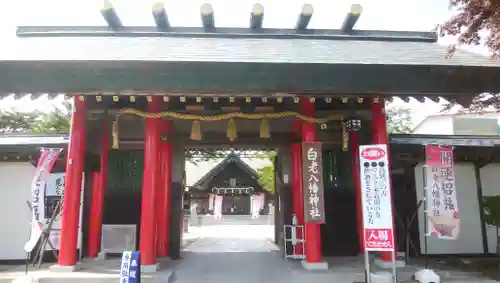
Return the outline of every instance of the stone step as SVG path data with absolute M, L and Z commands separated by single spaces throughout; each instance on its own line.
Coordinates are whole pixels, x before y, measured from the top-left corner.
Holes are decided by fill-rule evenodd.
M 28 273 L 28 275 L 22 274 L 2 274 L 0 278 L 0 283 L 114 283 L 119 282 L 119 276 L 114 274 L 97 274 L 93 273 L 77 272 L 69 274 L 61 274 L 46 272 L 38 272 L 40 273 L 32 272 L 34 274 Z M 173 272 L 163 272 L 154 274 L 141 275 L 141 282 L 146 283 L 168 283 L 173 282 Z

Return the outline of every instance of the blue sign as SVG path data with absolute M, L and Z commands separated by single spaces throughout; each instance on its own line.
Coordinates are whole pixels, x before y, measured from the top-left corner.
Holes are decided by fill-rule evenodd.
M 125 251 L 122 255 L 121 267 L 120 274 L 120 283 L 140 283 L 140 252 Z

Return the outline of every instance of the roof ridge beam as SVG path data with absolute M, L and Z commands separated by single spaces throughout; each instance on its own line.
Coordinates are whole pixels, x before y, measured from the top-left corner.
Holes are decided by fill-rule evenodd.
M 115 8 L 109 0 L 103 0 L 101 10 L 100 9 L 101 14 L 106 21 L 109 27 L 113 29 L 113 30 L 117 30 L 121 28 L 123 26 L 119 17 L 116 12 Z
M 209 30 L 215 28 L 214 11 L 212 5 L 208 3 L 204 3 L 200 8 L 200 12 L 201 16 L 202 24 L 204 28 Z
M 17 37 L 153 37 L 176 37 L 199 38 L 247 38 L 270 39 L 297 39 L 320 40 L 363 40 L 429 42 L 437 42 L 437 32 L 407 31 L 373 30 L 353 30 L 349 33 L 344 33 L 337 29 L 309 29 L 305 30 L 291 29 L 269 29 L 265 28 L 258 30 L 254 30 L 247 28 L 218 27 L 217 29 L 201 27 L 171 27 L 166 31 L 158 31 L 157 26 L 136 26 L 122 27 L 117 30 L 111 30 L 106 26 L 97 27 L 95 26 L 18 26 L 17 31 Z
M 168 18 L 168 16 L 164 7 L 164 3 L 162 2 L 155 2 L 152 7 L 152 14 L 155 21 L 156 27 L 161 31 L 166 31 L 170 28 L 170 24 Z
M 306 30 L 314 11 L 313 6 L 310 4 L 304 4 L 302 7 L 301 13 L 299 15 L 295 29 L 298 30 Z
M 254 30 L 259 29 L 261 29 L 263 25 L 264 13 L 264 9 L 263 5 L 259 3 L 255 3 L 252 8 L 250 20 L 250 28 Z
M 363 10 L 362 6 L 359 4 L 352 4 L 350 10 L 350 11 L 346 16 L 340 30 L 341 30 L 342 33 L 348 33 L 352 32 L 354 27 L 360 16 Z

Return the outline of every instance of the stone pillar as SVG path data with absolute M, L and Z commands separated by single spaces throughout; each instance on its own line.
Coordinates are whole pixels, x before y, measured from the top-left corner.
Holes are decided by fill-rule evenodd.
M 71 271 L 75 269 L 77 258 L 77 248 L 79 225 L 80 204 L 81 200 L 82 181 L 85 159 L 86 135 L 86 101 L 79 99 L 84 97 L 75 96 L 71 124 L 71 129 L 70 138 L 67 155 L 66 174 L 66 178 L 64 192 L 64 201 L 62 211 L 62 225 L 59 257 L 58 264 L 53 270 L 58 270 Z
M 141 267 L 144 272 L 156 272 L 156 254 L 155 247 L 156 223 L 155 214 L 156 194 L 159 178 L 159 163 L 160 133 L 160 124 L 161 120 L 158 118 L 146 118 L 146 125 L 144 143 L 144 168 L 142 194 L 141 217 L 140 242 Z M 152 101 L 148 103 L 148 112 L 160 112 L 160 107 L 161 97 L 154 95 Z

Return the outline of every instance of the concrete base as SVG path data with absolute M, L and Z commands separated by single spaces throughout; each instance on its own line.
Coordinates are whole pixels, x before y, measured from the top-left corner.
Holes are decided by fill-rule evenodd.
M 105 252 L 99 252 L 97 258 L 95 259 L 106 260 L 107 258 L 107 253 Z
M 155 264 L 151 265 L 141 265 L 141 272 L 144 273 L 154 273 L 158 271 L 159 269 L 159 264 Z
M 388 269 L 392 268 L 392 261 L 386 261 L 382 260 L 379 258 L 375 258 L 373 262 L 376 266 L 384 269 Z M 406 265 L 406 263 L 404 261 L 400 260 L 396 260 L 395 264 L 397 268 L 405 267 Z
M 52 272 L 58 272 L 62 273 L 67 272 L 73 272 L 77 271 L 81 269 L 81 266 L 77 264 L 76 265 L 68 266 L 57 265 L 59 264 L 50 266 L 49 270 Z
M 328 270 L 328 263 L 323 261 L 324 262 L 314 263 L 310 263 L 305 260 L 302 260 L 301 263 L 303 268 L 307 270 Z
M 173 261 L 168 257 L 159 257 L 161 258 L 157 258 L 157 264 L 156 262 L 157 268 L 162 270 L 167 268 L 171 265 L 171 261 Z

